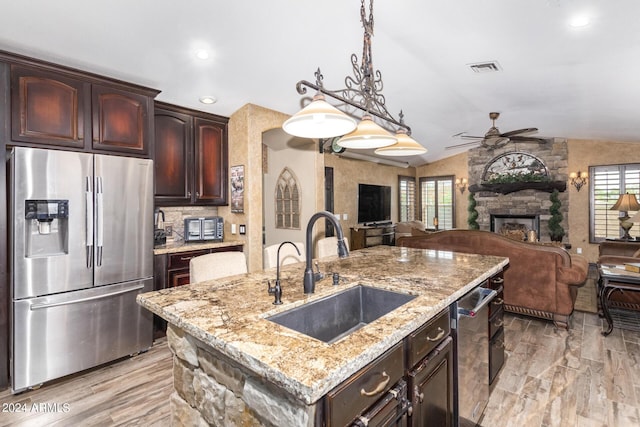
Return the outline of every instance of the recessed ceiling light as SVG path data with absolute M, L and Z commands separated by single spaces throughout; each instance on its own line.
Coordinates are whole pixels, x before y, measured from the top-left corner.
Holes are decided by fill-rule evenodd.
M 210 55 L 209 56 L 209 52 L 204 49 L 198 49 L 195 54 L 198 59 L 204 60 L 209 59 Z
M 199 98 L 199 101 L 204 104 L 213 104 L 218 101 L 217 100 L 215 97 L 211 96 L 203 96 Z
M 584 15 L 577 15 L 579 16 L 575 16 L 570 20 L 569 25 L 574 28 L 579 28 L 587 26 L 590 24 L 590 20 L 588 16 Z

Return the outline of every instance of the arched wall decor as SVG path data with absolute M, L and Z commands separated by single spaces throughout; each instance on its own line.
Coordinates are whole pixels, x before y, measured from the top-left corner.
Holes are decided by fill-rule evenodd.
M 284 167 L 278 178 L 274 196 L 275 200 L 274 206 L 275 208 L 275 227 L 282 229 L 300 229 L 301 200 L 300 193 L 300 185 L 298 180 L 293 171 L 286 167 Z
M 518 151 L 501 154 L 490 161 L 485 168 L 482 177 L 482 182 L 493 182 L 505 178 L 510 181 L 514 180 L 529 181 L 540 181 L 549 180 L 549 172 L 543 161 L 534 155 L 529 153 Z

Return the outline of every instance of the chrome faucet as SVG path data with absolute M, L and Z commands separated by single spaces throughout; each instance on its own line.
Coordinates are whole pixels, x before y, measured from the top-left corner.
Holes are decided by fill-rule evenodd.
M 289 241 L 283 241 L 279 246 L 277 252 L 277 273 L 275 285 L 274 287 L 271 287 L 269 280 L 268 283 L 268 293 L 274 295 L 275 299 L 273 303 L 274 305 L 278 305 L 282 304 L 281 298 L 282 294 L 282 289 L 280 283 L 280 249 L 286 244 L 291 244 L 296 250 L 298 255 L 302 255 L 301 254 L 298 248 L 293 242 Z
M 337 232 L 338 236 L 337 235 L 338 242 L 337 249 L 339 257 L 342 258 L 348 257 L 349 253 L 344 242 L 343 230 L 333 214 L 327 211 L 320 211 L 312 215 L 307 225 L 306 234 L 306 268 L 305 268 L 303 284 L 305 294 L 315 293 L 315 281 L 322 277 L 320 272 L 314 274 L 312 267 L 313 248 L 312 243 L 312 232 L 314 224 L 319 218 L 324 217 L 328 219 L 333 225 Z

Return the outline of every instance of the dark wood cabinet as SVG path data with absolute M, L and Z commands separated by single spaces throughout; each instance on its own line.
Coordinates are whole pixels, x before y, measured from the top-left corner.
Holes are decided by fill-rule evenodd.
M 496 291 L 497 295 L 492 301 L 489 307 L 489 325 L 488 329 L 489 349 L 489 385 L 493 383 L 499 372 L 504 364 L 505 358 L 504 327 L 504 310 L 503 306 L 504 302 L 503 298 L 504 294 L 504 276 L 502 272 L 488 279 L 487 287 Z
M 411 401 L 412 409 L 409 421 L 410 426 L 454 426 L 454 365 L 453 340 L 450 327 L 450 312 L 447 308 L 434 319 L 410 335 L 407 340 L 407 351 L 408 355 L 407 364 L 409 368 L 407 375 L 409 387 L 409 397 Z
M 85 96 L 89 89 L 89 85 L 79 80 L 49 71 L 42 71 L 13 65 L 11 69 L 11 137 L 13 141 L 69 147 L 84 148 L 85 144 Z
M 190 142 L 192 130 L 192 120 L 191 116 L 177 112 L 164 109 L 155 108 L 155 153 L 154 157 L 155 177 L 155 196 L 156 204 L 177 203 L 186 205 L 191 203 L 191 193 L 193 186 L 193 172 L 190 167 L 193 156 L 193 146 Z
M 194 121 L 195 141 L 194 160 L 195 164 L 195 191 L 194 198 L 197 204 L 227 205 L 227 179 L 228 159 L 226 135 L 227 121 L 207 119 L 196 117 Z
M 404 372 L 404 345 L 400 342 L 371 363 L 359 371 L 326 395 L 325 400 L 325 423 L 327 427 L 351 425 L 354 421 L 361 418 L 361 414 L 375 408 L 385 397 L 387 392 L 402 379 Z M 405 393 L 404 399 L 391 404 L 401 413 L 404 405 L 405 412 L 408 404 Z M 381 412 L 388 412 L 386 402 L 381 405 L 387 409 Z M 373 411 L 377 414 L 381 411 Z
M 354 250 L 380 245 L 394 245 L 395 230 L 395 226 L 390 224 L 388 225 L 355 227 L 351 228 L 351 249 Z
M 149 97 L 105 86 L 93 84 L 92 89 L 92 147 L 97 150 L 115 151 L 126 153 L 134 153 L 145 155 L 149 155 L 149 145 L 151 124 L 149 110 L 153 108 Z
M 131 155 L 141 157 L 150 157 L 153 126 L 153 98 L 157 95 L 157 91 L 56 65 L 23 58 L 15 58 L 15 62 L 11 63 L 11 144 L 60 148 Z
M 226 205 L 228 198 L 228 163 L 227 118 L 208 114 L 156 102 L 155 115 L 155 152 L 154 156 L 156 181 L 155 198 L 156 205 Z
M 411 426 L 430 426 L 449 427 L 453 425 L 453 411 L 454 403 L 453 386 L 454 382 L 453 373 L 453 341 L 452 337 L 448 337 L 440 344 L 415 368 L 409 372 L 409 381 L 412 386 L 410 390 L 412 397 L 412 405 Z

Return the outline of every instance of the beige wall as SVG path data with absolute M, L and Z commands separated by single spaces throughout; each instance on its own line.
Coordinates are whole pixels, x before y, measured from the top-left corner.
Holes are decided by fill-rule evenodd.
M 607 141 L 599 141 L 568 139 L 569 151 L 568 168 L 570 172 L 587 171 L 590 166 L 597 166 L 615 164 L 636 163 L 640 162 L 640 146 L 636 143 L 630 143 Z M 598 255 L 598 244 L 589 244 L 589 186 L 585 185 L 579 192 L 573 186 L 569 185 L 569 214 L 568 222 L 571 236 L 572 252 L 576 251 L 578 247 L 583 248 L 583 254 L 592 262 L 596 262 Z M 640 235 L 640 228 L 637 224 L 631 229 L 631 236 Z
M 244 213 L 232 213 L 229 206 L 219 207 L 218 212 L 225 220 L 225 235 L 233 239 L 243 240 L 245 244 L 244 251 L 247 257 L 248 268 L 250 272 L 262 270 L 262 193 L 262 136 L 263 132 L 280 126 L 289 116 L 281 113 L 251 104 L 247 104 L 231 115 L 229 122 L 229 166 L 244 165 L 245 169 Z M 247 234 L 245 236 L 231 235 L 230 230 L 230 223 L 246 225 Z
M 306 225 L 310 217 L 318 210 L 315 203 L 317 191 L 322 192 L 322 181 L 317 181 L 317 175 L 310 172 L 314 164 L 318 145 L 309 139 L 309 144 L 294 148 L 288 148 L 279 150 L 267 149 L 268 165 L 268 170 L 263 172 L 263 178 L 264 192 L 263 203 L 265 238 L 265 247 L 285 241 L 305 242 Z M 299 185 L 300 203 L 300 229 L 278 229 L 275 225 L 275 195 L 278 179 L 285 167 L 293 173 Z
M 415 176 L 415 168 L 404 168 L 373 163 L 365 161 L 342 158 L 332 154 L 325 154 L 324 159 L 325 166 L 334 168 L 334 213 L 340 215 L 341 225 L 346 236 L 350 239 L 350 228 L 357 225 L 357 204 L 358 184 L 361 183 L 391 186 L 391 220 L 396 223 L 398 219 L 398 176 L 402 175 L 409 176 Z M 343 219 L 343 214 L 347 214 L 347 220 Z
M 468 154 L 465 152 L 438 161 L 421 166 L 416 168 L 416 185 L 419 192 L 419 178 L 424 177 L 445 176 L 452 175 L 456 178 L 468 178 Z M 455 191 L 455 214 L 456 228 L 463 229 L 469 228 L 467 223 L 468 189 L 462 194 L 457 188 Z M 423 219 L 427 226 L 431 226 L 432 219 Z

